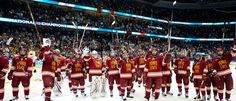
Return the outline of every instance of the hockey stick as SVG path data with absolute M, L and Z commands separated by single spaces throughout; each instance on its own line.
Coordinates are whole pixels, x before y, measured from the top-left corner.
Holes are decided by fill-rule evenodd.
M 42 46 L 41 41 L 39 34 L 39 31 L 38 31 L 36 23 L 34 17 L 32 13 L 31 6 L 30 8 L 29 2 L 30 1 L 26 0 L 26 2 L 28 9 L 30 13 L 31 18 L 33 22 L 34 28 L 35 26 L 36 34 L 36 40 L 37 38 L 40 44 L 41 47 L 41 44 Z
M 201 90 L 202 87 L 205 82 L 205 80 L 202 80 L 201 85 L 200 83 L 199 92 L 195 95 L 197 95 L 196 98 L 198 98 L 200 96 Z
M 43 88 L 41 95 L 42 97 L 44 93 L 45 95 L 45 90 L 44 92 L 45 88 Z
M 60 84 L 59 84 L 57 80 L 55 80 L 55 82 L 56 90 L 60 92 L 61 93 L 62 93 Z
M 78 49 L 80 50 L 83 40 L 86 30 L 85 28 L 82 35 L 82 36 L 80 40 L 79 46 Z M 78 43 L 78 30 L 77 25 L 73 22 L 71 23 L 75 26 L 77 34 L 77 38 L 76 39 Z M 85 27 L 87 28 L 88 24 L 88 22 Z M 73 47 L 75 50 L 74 46 Z

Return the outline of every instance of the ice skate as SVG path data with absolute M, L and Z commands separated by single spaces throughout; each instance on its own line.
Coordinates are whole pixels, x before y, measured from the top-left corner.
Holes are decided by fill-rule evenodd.
M 166 96 L 168 95 L 164 92 L 162 92 L 162 96 Z
M 113 93 L 114 92 L 110 91 L 110 97 L 113 97 Z
M 187 99 L 189 97 L 188 93 L 186 93 L 185 96 Z
M 83 97 L 84 97 L 88 96 L 84 93 L 81 93 L 82 98 Z
M 119 90 L 119 96 L 121 96 L 121 92 Z
M 211 99 L 211 95 L 208 95 L 207 98 L 207 100 L 210 100 Z
M 194 97 L 194 100 L 199 100 L 201 98 L 200 95 L 196 95 L 198 96 Z
M 206 97 L 204 95 L 200 101 L 206 101 Z
M 15 101 L 19 99 L 16 95 L 15 97 L 14 97 L 8 101 Z
M 134 96 L 133 96 L 129 94 L 128 96 L 127 94 L 127 98 L 134 98 Z
M 178 96 L 181 96 L 182 94 L 182 92 L 180 92 L 179 91 Z
M 74 95 L 76 98 L 79 97 L 78 94 L 74 94 Z
M 126 97 L 122 96 L 124 97 L 122 97 L 123 101 L 126 101 L 127 100 Z
M 54 100 L 46 99 L 44 100 L 47 101 L 52 101 Z
M 158 101 L 158 99 L 154 99 L 154 101 Z
M 131 92 L 134 93 L 135 93 L 135 89 L 131 89 Z
M 226 99 L 226 101 L 232 101 L 230 99 Z
M 217 101 L 219 101 L 217 97 L 218 96 L 214 96 L 214 100 Z
M 29 96 L 27 94 L 25 97 L 25 100 L 29 100 Z
M 168 95 L 172 95 L 174 94 L 168 91 L 167 94 Z

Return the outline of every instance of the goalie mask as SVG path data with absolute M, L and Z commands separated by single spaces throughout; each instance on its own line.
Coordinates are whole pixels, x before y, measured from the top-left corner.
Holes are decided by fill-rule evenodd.
M 99 58 L 98 53 L 98 52 L 94 50 L 91 52 L 91 56 L 95 58 Z
M 181 49 L 178 54 L 179 54 L 180 57 L 183 58 L 187 56 L 187 51 L 185 49 Z
M 114 50 L 111 50 L 110 55 L 111 57 L 115 57 L 115 55 L 116 55 Z

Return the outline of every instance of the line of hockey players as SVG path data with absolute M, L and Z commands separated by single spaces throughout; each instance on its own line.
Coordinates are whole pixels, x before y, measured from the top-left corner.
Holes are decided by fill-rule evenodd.
M 178 86 L 178 96 L 182 96 L 183 91 L 181 86 L 184 86 L 184 94 L 187 99 L 189 96 L 189 82 L 193 82 L 196 92 L 196 97 L 193 99 L 204 101 L 209 100 L 213 97 L 217 101 L 223 101 L 223 96 L 225 93 L 225 100 L 230 101 L 231 90 L 233 89 L 233 81 L 229 65 L 235 54 L 235 50 L 228 52 L 224 51 L 223 47 L 217 48 L 217 56 L 213 57 L 209 54 L 204 56 L 197 54 L 192 67 L 190 67 L 190 60 L 185 49 L 181 49 L 178 53 L 178 57 L 171 62 L 172 56 L 170 52 L 159 53 L 157 48 L 153 47 L 147 52 L 141 49 L 137 50 L 138 55 L 134 57 L 134 51 L 124 50 L 120 52 L 111 49 L 110 55 L 106 57 L 96 51 L 91 51 L 87 48 L 85 48 L 81 51 L 77 52 L 68 52 L 68 56 L 67 58 L 61 55 L 58 49 L 53 50 L 48 46 L 44 46 L 39 52 L 38 58 L 43 61 L 42 69 L 43 93 L 45 96 L 45 101 L 51 101 L 51 92 L 53 88 L 56 88 L 58 92 L 62 92 L 60 88 L 60 84 L 63 80 L 62 74 L 65 73 L 69 80 L 69 87 L 76 97 L 78 97 L 78 87 L 82 97 L 88 96 L 84 93 L 85 87 L 85 80 L 88 74 L 90 92 L 90 96 L 94 97 L 106 95 L 106 85 L 107 79 L 109 84 L 110 96 L 113 97 L 113 85 L 116 83 L 119 94 L 124 101 L 128 98 L 134 98 L 133 93 L 136 93 L 133 87 L 136 80 L 140 88 L 142 84 L 145 88 L 145 94 L 144 98 L 148 101 L 150 100 L 150 95 L 154 96 L 154 100 L 158 100 L 161 90 L 163 96 L 172 95 L 174 94 L 170 92 L 172 80 L 172 73 L 176 73 L 176 82 Z M 3 101 L 4 93 L 5 76 L 12 81 L 12 89 L 13 97 L 10 101 L 18 100 L 19 84 L 21 83 L 24 88 L 25 99 L 29 100 L 29 91 L 30 79 L 32 76 L 32 72 L 34 68 L 34 60 L 26 56 L 28 51 L 23 45 L 18 54 L 15 54 L 12 60 L 12 64 L 10 70 L 8 64 L 7 53 L 4 53 L 1 48 L 0 69 L 0 101 Z M 210 94 L 212 89 L 214 93 L 213 96 Z M 174 68 L 170 68 L 172 63 Z

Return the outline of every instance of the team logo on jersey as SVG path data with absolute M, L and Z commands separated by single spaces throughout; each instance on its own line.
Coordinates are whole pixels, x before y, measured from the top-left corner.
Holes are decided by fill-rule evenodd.
M 55 71 L 57 67 L 57 62 L 55 61 L 53 61 L 51 65 L 52 67 L 52 71 Z
M 126 71 L 129 72 L 131 71 L 131 63 L 127 63 L 125 64 L 126 68 Z
M 102 65 L 101 61 L 95 61 L 95 67 L 97 68 L 101 68 L 102 66 Z
M 26 66 L 26 62 L 24 61 L 19 61 L 17 64 L 17 70 L 24 70 Z
M 139 64 L 144 64 L 145 62 L 144 58 L 139 58 Z
M 206 68 L 209 70 L 207 71 L 212 71 L 213 69 L 213 65 L 214 64 L 210 63 L 206 65 Z
M 76 64 L 75 65 L 75 71 L 80 71 L 82 67 L 83 66 L 79 63 L 78 63 Z
M 198 64 L 194 66 L 194 71 L 195 73 L 199 73 L 200 71 L 200 65 Z
M 118 61 L 114 60 L 111 62 L 111 67 L 112 69 L 116 68 L 117 62 Z
M 151 61 L 150 63 L 149 61 L 150 70 L 157 70 L 157 61 Z
M 184 61 L 182 60 L 181 59 L 178 63 L 178 68 L 182 69 L 183 67 L 184 69 Z
M 218 63 L 220 67 L 220 69 L 224 69 L 228 67 L 228 64 L 226 60 L 220 60 Z

